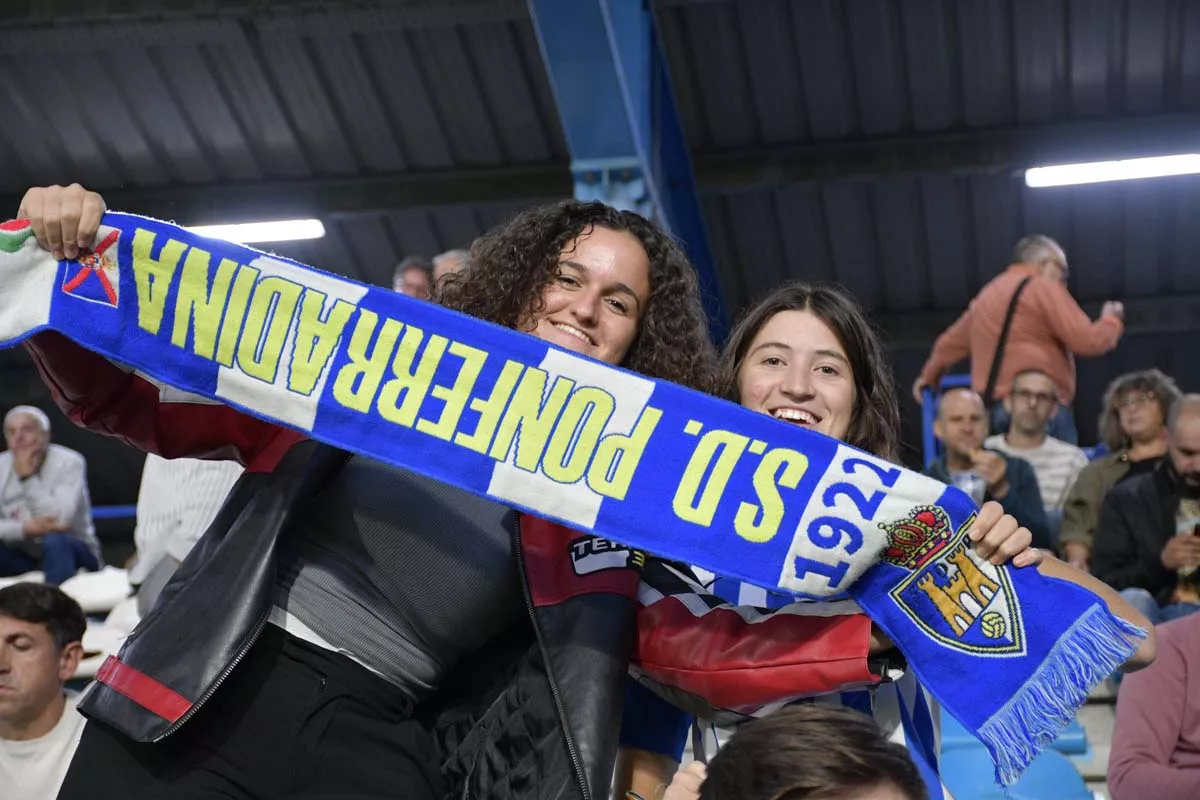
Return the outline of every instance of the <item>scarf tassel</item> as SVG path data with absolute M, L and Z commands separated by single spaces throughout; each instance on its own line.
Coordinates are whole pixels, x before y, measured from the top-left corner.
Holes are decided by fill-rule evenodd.
M 996 766 L 996 777 L 1002 786 L 1014 784 L 1023 771 L 1044 748 L 1050 745 L 1076 716 L 1077 709 L 1084 704 L 1091 690 L 1130 658 L 1148 632 L 1115 616 L 1101 603 L 1091 608 L 1061 636 L 1036 672 L 1009 701 L 979 728 L 978 737 L 988 750 Z

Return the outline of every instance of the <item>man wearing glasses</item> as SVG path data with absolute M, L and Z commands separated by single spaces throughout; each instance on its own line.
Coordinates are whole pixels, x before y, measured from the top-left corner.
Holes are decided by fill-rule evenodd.
M 985 447 L 1025 460 L 1033 467 L 1055 544 L 1061 527 L 1063 506 L 1069 491 L 1089 459 L 1080 448 L 1049 435 L 1047 429 L 1050 421 L 1060 407 L 1057 388 L 1051 376 L 1038 370 L 1026 370 L 1017 374 L 1003 403 L 1005 409 L 1012 418 L 1008 433 L 994 435 L 985 440 Z
M 913 387 L 913 394 L 919 404 L 924 387 L 937 388 L 946 370 L 962 359 L 970 356 L 972 386 L 993 409 L 992 429 L 997 432 L 1008 431 L 1009 415 L 998 402 L 1008 396 L 1016 373 L 1033 368 L 1049 376 L 1057 389 L 1059 404 L 1049 422 L 1049 435 L 1075 445 L 1078 437 L 1070 407 L 1076 388 L 1075 356 L 1098 356 L 1113 350 L 1123 332 L 1123 305 L 1118 302 L 1106 302 L 1097 321 L 1091 320 L 1071 295 L 1066 285 L 1070 273 L 1065 253 L 1055 240 L 1041 234 L 1022 238 L 1015 246 L 1011 266 L 984 286 L 957 321 L 940 336 Z

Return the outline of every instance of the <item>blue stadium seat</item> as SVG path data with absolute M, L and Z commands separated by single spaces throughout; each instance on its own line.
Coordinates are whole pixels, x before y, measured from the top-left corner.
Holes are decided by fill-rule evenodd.
M 982 749 L 982 744 L 956 720 L 943 710 L 941 717 L 941 750 L 943 754 L 950 751 L 968 748 L 975 749 Z M 1078 720 L 1072 720 L 1068 726 L 1051 745 L 1057 751 L 1066 755 L 1082 755 L 1088 752 L 1089 748 L 1085 730 Z
M 957 749 L 945 754 L 941 764 L 941 775 L 944 783 L 957 800 L 1050 800 L 1092 800 L 1093 796 L 1083 779 L 1066 757 L 1054 750 L 1046 750 L 1031 764 L 1018 782 L 1005 793 L 994 781 L 994 766 L 983 747 Z

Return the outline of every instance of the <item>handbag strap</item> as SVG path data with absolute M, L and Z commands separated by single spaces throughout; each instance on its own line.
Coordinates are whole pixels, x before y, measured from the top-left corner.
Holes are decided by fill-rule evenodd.
M 994 393 L 1015 312 L 1021 295 L 1034 276 L 1027 276 L 1019 283 L 1014 292 L 1008 306 L 996 348 L 983 398 L 985 405 L 991 407 L 994 403 Z

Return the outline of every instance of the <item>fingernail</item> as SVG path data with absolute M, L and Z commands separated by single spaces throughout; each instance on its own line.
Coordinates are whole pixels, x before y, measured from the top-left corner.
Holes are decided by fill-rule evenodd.
M 65 254 L 67 258 L 73 260 L 78 257 L 78 248 L 74 245 L 68 245 L 65 249 Z
M 57 260 L 64 260 L 64 254 L 62 250 L 57 248 L 52 251 L 52 256 Z

